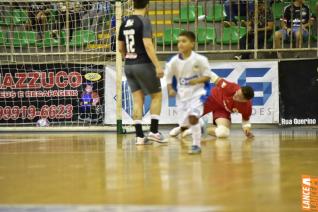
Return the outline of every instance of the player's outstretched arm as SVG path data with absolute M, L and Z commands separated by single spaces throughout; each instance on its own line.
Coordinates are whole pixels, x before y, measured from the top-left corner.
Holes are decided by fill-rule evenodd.
M 246 136 L 246 137 L 251 138 L 255 137 L 254 136 L 254 134 L 252 132 L 252 128 L 251 124 L 249 120 L 242 120 L 242 129 L 244 133 Z
M 210 81 L 210 77 L 206 76 L 204 76 L 194 79 L 190 80 L 189 83 L 191 85 L 202 84 Z
M 157 76 L 158 78 L 162 78 L 164 75 L 164 73 L 162 69 L 156 54 L 155 51 L 155 49 L 151 38 L 143 38 L 143 41 L 147 54 L 154 65 L 155 65 L 156 69 Z
M 210 78 L 211 80 L 210 81 L 216 85 L 218 84 L 218 82 L 223 78 L 221 78 L 213 72 L 210 72 Z
M 215 85 L 219 85 L 217 84 L 223 79 L 219 77 L 217 79 L 216 78 L 214 82 L 211 80 Z

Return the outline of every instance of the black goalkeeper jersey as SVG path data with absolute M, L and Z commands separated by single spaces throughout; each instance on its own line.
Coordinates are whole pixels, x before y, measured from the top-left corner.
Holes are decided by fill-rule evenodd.
M 148 17 L 136 15 L 132 15 L 122 22 L 122 24 L 120 27 L 119 37 L 118 40 L 124 42 L 126 47 L 125 64 L 130 65 L 146 63 L 151 63 L 151 61 L 147 54 L 143 41 L 143 38 L 152 38 L 152 32 L 151 25 L 150 21 Z

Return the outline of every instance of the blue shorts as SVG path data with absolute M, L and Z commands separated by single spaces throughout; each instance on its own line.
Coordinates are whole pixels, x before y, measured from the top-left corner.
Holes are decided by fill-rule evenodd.
M 293 39 L 297 38 L 296 37 L 296 32 L 298 32 L 300 28 L 301 27 L 293 27 L 291 28 L 291 32 L 290 34 L 288 34 L 286 29 L 284 29 L 278 30 L 282 33 L 282 37 L 285 42 L 286 39 L 290 39 L 290 35 L 292 34 L 293 35 Z M 303 39 L 309 38 L 308 37 L 309 34 L 308 31 L 303 29 L 302 32 Z

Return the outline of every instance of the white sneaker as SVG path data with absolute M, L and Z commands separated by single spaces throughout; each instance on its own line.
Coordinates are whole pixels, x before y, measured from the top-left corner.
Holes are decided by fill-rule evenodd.
M 199 122 L 200 122 L 202 136 L 206 137 L 208 135 L 207 130 L 208 124 L 208 120 L 205 118 L 200 118 Z M 182 132 L 182 136 L 183 138 L 188 136 L 192 134 L 192 132 L 191 128 L 188 129 Z
M 166 141 L 164 141 L 164 137 L 163 136 L 160 132 L 156 133 L 154 133 L 150 132 L 147 137 L 148 140 L 154 141 L 160 143 L 166 143 Z
M 178 126 L 178 127 L 173 128 L 169 133 L 169 134 L 171 137 L 175 137 L 179 135 L 181 132 L 181 127 Z
M 192 132 L 191 128 L 187 129 L 183 131 L 182 132 L 181 127 L 176 127 L 172 129 L 169 133 L 170 136 L 173 137 L 177 137 L 181 132 L 181 137 L 186 137 L 192 134 Z
M 152 141 L 148 140 L 146 137 L 142 138 L 140 137 L 136 137 L 136 145 L 151 145 L 152 143 Z
M 192 135 L 192 132 L 191 128 L 189 128 L 183 131 L 181 136 L 183 137 L 181 138 L 188 137 L 186 136 Z

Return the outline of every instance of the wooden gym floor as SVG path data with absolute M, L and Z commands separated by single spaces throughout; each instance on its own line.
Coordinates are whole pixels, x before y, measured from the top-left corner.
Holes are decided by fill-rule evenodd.
M 300 211 L 301 203 L 301 175 L 318 176 L 318 129 L 294 128 L 282 129 L 255 129 L 255 140 L 246 140 L 239 129 L 233 130 L 229 139 L 224 140 L 211 137 L 206 138 L 202 145 L 203 151 L 201 155 L 187 155 L 190 144 L 190 138 L 184 140 L 170 139 L 169 145 L 135 146 L 133 140 L 133 135 L 118 136 L 108 133 L 62 133 L 46 134 L 42 133 L 24 134 L 0 134 L 0 211 L 154 211 L 296 211 Z M 167 129 L 164 134 L 168 133 Z

